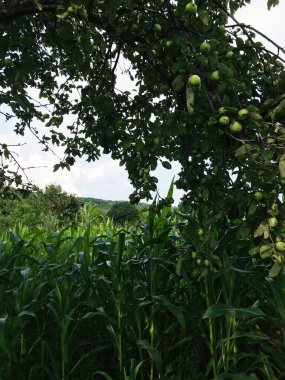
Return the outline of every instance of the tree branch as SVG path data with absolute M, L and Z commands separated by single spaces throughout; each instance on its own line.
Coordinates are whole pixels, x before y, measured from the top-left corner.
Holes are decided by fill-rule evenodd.
M 15 20 L 23 16 L 32 15 L 39 13 L 51 12 L 53 13 L 55 12 L 57 8 L 57 4 L 43 5 L 42 4 L 41 9 L 35 5 L 30 5 L 25 4 L 17 6 L 5 8 L 7 9 L 0 8 L 0 23 L 5 24 Z

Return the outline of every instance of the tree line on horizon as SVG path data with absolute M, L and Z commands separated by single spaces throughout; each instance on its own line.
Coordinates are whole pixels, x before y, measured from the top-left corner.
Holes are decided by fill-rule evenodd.
M 88 212 L 92 217 L 92 221 L 99 221 L 101 217 L 105 218 L 112 217 L 116 223 L 123 223 L 127 220 L 139 219 L 139 211 L 147 208 L 151 205 L 141 203 L 137 206 L 132 205 L 127 201 L 115 201 L 89 197 L 78 197 L 72 194 L 66 192 L 58 185 L 50 184 L 43 190 L 10 189 L 10 192 L 3 193 L 0 202 L 0 230 L 13 229 L 16 225 L 20 223 L 29 227 L 43 227 L 53 229 L 60 228 L 72 223 L 84 212 L 84 208 L 88 208 Z

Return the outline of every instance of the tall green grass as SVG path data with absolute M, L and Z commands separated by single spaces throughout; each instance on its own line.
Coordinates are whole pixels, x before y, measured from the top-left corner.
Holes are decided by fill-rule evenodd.
M 195 236 L 195 226 L 199 224 L 195 217 L 172 212 L 170 206 L 157 204 L 150 208 L 148 219 L 135 226 L 116 227 L 109 219 L 96 223 L 85 223 L 84 219 L 56 232 L 39 229 L 29 230 L 24 225 L 2 235 L 0 241 L 0 380 L 49 379 L 111 379 L 116 380 L 175 379 L 283 379 L 285 371 L 284 361 L 285 347 L 284 331 L 285 321 L 284 307 L 285 276 L 282 272 L 276 279 L 266 279 L 263 270 L 254 266 L 248 257 L 247 267 L 242 269 L 233 261 L 236 254 L 234 246 L 218 244 L 207 245 L 206 239 Z

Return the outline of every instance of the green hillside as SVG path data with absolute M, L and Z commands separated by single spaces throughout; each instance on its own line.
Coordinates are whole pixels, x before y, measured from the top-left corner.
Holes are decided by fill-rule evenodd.
M 96 205 L 102 210 L 106 212 L 108 212 L 113 205 L 122 201 L 105 200 L 96 198 L 86 197 L 79 197 L 79 201 L 85 204 L 92 205 Z M 146 203 L 139 203 L 138 206 L 139 209 L 146 208 L 148 208 L 150 205 Z

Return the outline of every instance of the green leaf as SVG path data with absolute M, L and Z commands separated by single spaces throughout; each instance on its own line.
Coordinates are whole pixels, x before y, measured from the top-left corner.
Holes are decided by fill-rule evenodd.
M 273 278 L 277 276 L 281 272 L 282 266 L 276 261 L 271 268 L 269 273 L 268 276 L 269 278 Z
M 254 214 L 255 214 L 255 213 L 257 209 L 257 203 L 254 201 L 252 201 L 248 210 L 248 216 L 250 216 Z
M 268 0 L 267 3 L 268 10 L 272 9 L 270 8 L 273 7 L 274 7 L 279 4 L 279 0 Z
M 32 271 L 31 268 L 27 267 L 25 269 L 21 270 L 21 275 L 22 275 L 24 280 L 28 279 L 29 278 Z
M 209 139 L 204 139 L 201 143 L 202 152 L 205 153 L 207 153 L 210 149 L 212 147 L 213 141 L 212 141 Z
M 143 349 L 147 350 L 148 353 L 151 359 L 154 363 L 159 373 L 161 372 L 162 366 L 162 360 L 161 356 L 159 352 L 156 348 L 152 347 L 150 343 L 148 341 L 144 340 L 141 340 L 137 341 L 137 343 L 140 348 Z
M 241 319 L 260 317 L 264 317 L 265 315 L 263 311 L 258 308 L 253 307 L 245 308 L 238 308 L 228 304 L 217 304 L 210 306 L 206 311 L 203 317 L 203 318 L 207 319 L 208 318 L 216 318 L 222 316 L 226 316 Z
M 101 375 L 107 380 L 113 380 L 113 378 L 105 372 L 103 371 L 97 371 L 99 372 L 95 372 L 94 375 L 99 374 L 97 375 Z
M 223 344 L 228 341 L 243 338 L 251 339 L 257 341 L 261 341 L 268 340 L 269 338 L 269 336 L 263 332 L 259 330 L 255 330 L 255 331 L 246 332 L 242 331 L 236 331 L 230 338 L 222 339 L 218 343 L 223 345 Z
M 255 149 L 249 144 L 243 144 L 242 146 L 235 151 L 235 156 L 238 157 L 248 153 L 250 150 Z
M 174 188 L 174 176 L 173 178 L 170 185 L 169 190 L 168 188 L 167 198 L 173 198 Z
M 253 375 L 248 375 L 245 373 L 240 373 L 238 374 L 233 374 L 227 379 L 234 380 L 258 380 L 258 379 L 255 375 L 251 376 Z
M 259 254 L 260 252 L 260 257 L 263 259 L 267 258 L 272 256 L 273 251 L 271 246 L 269 245 L 263 245 L 260 247 Z
M 162 161 L 161 163 L 164 168 L 170 170 L 172 167 L 171 163 L 167 161 Z
M 0 317 L 0 332 L 4 330 L 5 324 L 8 317 L 8 316 L 4 317 Z
M 185 330 L 185 319 L 182 311 L 178 306 L 174 305 L 168 301 L 166 297 L 162 296 L 154 296 L 153 298 L 158 305 L 166 307 L 174 316 L 180 324 L 183 330 Z
M 29 316 L 33 317 L 33 318 L 37 319 L 37 317 L 34 312 L 28 310 L 25 310 L 21 311 L 18 315 L 18 317 Z
M 185 80 L 184 75 L 179 75 L 173 80 L 172 85 L 172 87 L 175 92 L 179 92 L 184 88 L 185 84 Z
M 198 13 L 198 15 L 203 24 L 203 25 L 207 26 L 209 22 L 209 16 L 208 11 L 204 10 L 200 10 Z
M 100 316 L 101 317 L 107 318 L 108 320 L 112 322 L 113 320 L 113 318 L 109 316 L 108 315 L 104 310 L 103 308 L 98 308 L 96 312 L 89 312 L 85 314 L 82 318 L 83 319 L 88 319 Z

